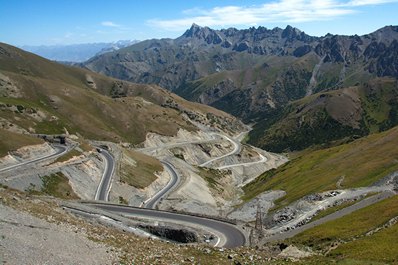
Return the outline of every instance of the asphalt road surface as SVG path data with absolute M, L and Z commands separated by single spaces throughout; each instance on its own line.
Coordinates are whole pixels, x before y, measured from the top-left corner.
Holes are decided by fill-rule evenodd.
M 239 229 L 233 225 L 228 223 L 206 218 L 176 213 L 155 210 L 114 204 L 92 203 L 84 203 L 93 206 L 106 211 L 126 215 L 138 216 L 142 216 L 158 220 L 163 220 L 178 223 L 182 222 L 191 224 L 199 226 L 205 229 L 214 230 L 221 234 L 223 238 L 217 246 L 222 247 L 232 248 L 242 246 L 245 244 L 245 237 Z
M 234 139 L 232 139 L 224 135 L 218 134 L 216 134 L 227 140 L 234 146 L 234 149 L 230 152 L 226 154 L 219 157 L 214 158 L 205 162 L 198 166 L 204 167 L 210 164 L 215 161 L 220 160 L 226 157 L 240 153 L 241 149 L 241 143 L 238 141 Z
M 0 172 L 8 171 L 9 170 L 19 167 L 42 161 L 48 159 L 63 155 L 63 154 L 67 152 L 68 150 L 67 146 L 61 145 L 53 145 L 53 147 L 57 149 L 55 153 L 53 154 L 37 158 L 27 161 L 13 165 L 3 168 L 0 169 Z
M 342 217 L 362 208 L 366 207 L 373 204 L 390 197 L 396 194 L 392 191 L 386 191 L 364 199 L 355 204 L 352 205 L 335 212 L 324 217 L 304 225 L 289 231 L 273 235 L 264 241 L 268 242 L 283 240 L 290 238 L 304 231 L 322 224 Z
M 101 150 L 100 154 L 104 157 L 105 161 L 105 169 L 102 176 L 101 180 L 96 192 L 95 199 L 96 200 L 108 201 L 110 189 L 110 185 L 112 180 L 112 176 L 114 171 L 115 165 L 114 159 L 112 155 L 106 150 L 101 148 L 98 148 Z
M 165 168 L 170 174 L 171 178 L 167 185 L 161 190 L 151 198 L 145 202 L 144 202 L 143 206 L 144 208 L 155 209 L 156 204 L 160 201 L 162 197 L 163 197 L 167 194 L 176 186 L 179 181 L 179 177 L 176 171 L 173 166 L 173 165 L 168 162 L 164 161 L 161 161 Z

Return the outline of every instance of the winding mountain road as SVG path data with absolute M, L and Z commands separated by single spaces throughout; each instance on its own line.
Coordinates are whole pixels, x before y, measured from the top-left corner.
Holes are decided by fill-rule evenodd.
M 224 222 L 212 219 L 201 217 L 183 214 L 169 212 L 150 209 L 127 206 L 123 205 L 103 203 L 85 202 L 84 204 L 91 206 L 110 212 L 128 216 L 141 217 L 157 220 L 163 220 L 178 224 L 191 225 L 201 227 L 202 229 L 214 232 L 220 239 L 215 246 L 218 247 L 223 247 L 232 248 L 245 245 L 246 241 L 244 234 L 234 225 Z
M 209 160 L 199 165 L 200 167 L 204 167 L 210 164 L 215 161 L 220 160 L 226 157 L 240 153 L 241 149 L 241 144 L 238 140 L 225 136 L 226 135 L 216 134 L 227 140 L 234 146 L 234 149 L 230 152 L 226 154 Z M 242 133 L 235 138 L 239 138 Z
M 166 161 L 161 161 L 165 168 L 169 173 L 171 177 L 171 178 L 167 185 L 161 190 L 156 194 L 146 201 L 142 205 L 144 208 L 155 209 L 156 204 L 173 189 L 178 184 L 180 179 L 178 174 L 172 164 Z
M 243 163 L 233 164 L 221 166 L 216 168 L 220 170 L 229 168 L 233 167 L 242 166 L 247 166 L 256 164 L 263 163 L 267 162 L 267 158 L 261 154 L 259 152 L 260 160 L 251 162 L 247 162 Z
M 96 200 L 108 201 L 111 185 L 112 177 L 114 172 L 115 166 L 115 162 L 113 157 L 107 150 L 98 147 L 100 151 L 101 149 L 100 155 L 104 158 L 105 164 L 105 169 L 102 176 L 101 180 L 96 192 L 95 199 Z
M 63 145 L 53 145 L 54 148 L 57 149 L 55 153 L 41 157 L 33 159 L 16 164 L 3 168 L 0 169 L 0 172 L 9 171 L 7 170 L 15 169 L 15 168 L 27 165 L 34 163 L 36 163 L 49 159 L 55 158 L 62 155 L 67 152 L 69 151 L 68 147 Z
M 245 235 L 235 226 L 228 223 L 207 218 L 177 213 L 155 210 L 156 204 L 174 188 L 179 182 L 179 176 L 172 164 L 166 161 L 161 161 L 165 168 L 170 173 L 171 178 L 166 186 L 143 204 L 144 208 L 97 202 L 84 203 L 109 212 L 125 215 L 142 217 L 147 219 L 164 220 L 177 224 L 183 224 L 189 226 L 198 226 L 205 230 L 210 231 L 217 235 L 219 239 L 214 246 L 230 247 L 231 248 L 245 245 L 246 240 Z M 98 201 L 108 201 L 112 177 L 114 170 L 115 164 L 113 156 L 106 149 L 100 149 L 105 162 L 105 169 L 100 183 L 97 189 L 95 200 Z

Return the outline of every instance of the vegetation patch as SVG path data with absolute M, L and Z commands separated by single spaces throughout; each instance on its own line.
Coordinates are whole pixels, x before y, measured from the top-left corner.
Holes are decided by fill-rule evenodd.
M 349 201 L 347 201 L 335 206 L 329 207 L 327 209 L 323 210 L 316 215 L 316 216 L 311 219 L 311 222 L 315 221 L 340 210 L 350 206 L 358 202 L 359 201 L 351 200 Z
M 346 144 L 321 150 L 314 151 L 308 150 L 302 153 L 298 156 L 275 170 L 271 170 L 264 173 L 243 188 L 245 193 L 243 197 L 245 201 L 250 200 L 262 192 L 269 190 L 283 190 L 287 192 L 286 196 L 276 201 L 278 207 L 285 206 L 294 201 L 306 195 L 334 189 L 341 176 L 345 176 L 342 188 L 362 187 L 370 185 L 390 173 L 398 169 L 398 150 L 396 147 L 398 144 L 398 126 L 388 131 L 381 133 L 373 134 Z
M 131 150 L 123 149 L 121 161 L 121 165 L 119 169 L 120 181 L 122 182 L 140 189 L 144 188 L 148 186 L 158 178 L 155 173 L 163 170 L 163 167 L 160 162 L 156 159 L 152 157 Z
M 74 157 L 82 155 L 83 154 L 79 151 L 75 149 L 72 150 L 57 158 L 54 162 L 55 163 L 61 162 L 59 163 L 65 162 L 73 158 Z
M 57 173 L 46 176 L 41 177 L 41 178 L 43 182 L 43 186 L 41 190 L 41 193 L 48 195 L 49 195 L 63 199 L 79 199 L 79 198 L 74 192 L 72 188 L 69 183 L 69 179 L 63 174 L 61 172 L 57 172 Z
M 385 224 L 391 219 L 398 216 L 398 195 L 392 197 L 377 203 L 354 212 L 339 219 L 331 221 L 306 231 L 297 235 L 289 241 L 295 244 L 300 244 L 309 246 L 322 252 L 328 252 L 326 257 L 335 259 L 340 261 L 349 259 L 357 262 L 362 260 L 365 264 L 372 262 L 380 262 L 390 264 L 394 263 L 398 261 L 398 241 L 395 239 L 398 232 L 398 225 L 395 224 L 370 235 L 366 235 L 368 232 Z M 330 248 L 333 244 L 340 244 L 331 249 Z
M 218 191 L 222 191 L 224 189 L 223 188 L 219 181 L 226 176 L 229 172 L 225 170 L 220 170 L 211 168 L 201 167 L 197 167 L 199 170 L 199 175 L 207 182 L 209 187 L 213 189 Z
M 120 196 L 118 197 L 119 203 L 120 204 L 128 205 L 128 202 L 124 197 Z
M 36 137 L 34 137 L 27 135 L 15 133 L 2 129 L 0 129 L 0 157 L 6 156 L 7 155 L 9 151 L 16 150 L 22 147 L 30 145 L 35 145 L 44 143 L 45 142 L 41 139 Z

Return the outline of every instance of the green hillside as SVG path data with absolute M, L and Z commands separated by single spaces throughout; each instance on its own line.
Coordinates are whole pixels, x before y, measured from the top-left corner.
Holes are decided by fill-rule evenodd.
M 392 78 L 379 78 L 368 82 L 362 85 L 315 94 L 300 100 L 293 102 L 284 108 L 275 110 L 268 119 L 264 119 L 255 125 L 250 135 L 249 143 L 259 146 L 267 150 L 277 152 L 300 150 L 316 145 L 326 147 L 341 142 L 348 141 L 371 133 L 384 131 L 398 124 L 398 96 L 397 81 Z
M 314 151 L 310 150 L 303 151 L 290 161 L 279 168 L 265 172 L 254 181 L 243 187 L 245 194 L 242 198 L 247 201 L 267 190 L 284 190 L 288 194 L 277 201 L 277 207 L 285 206 L 294 201 L 301 198 L 306 195 L 333 189 L 336 189 L 336 184 L 343 175 L 345 180 L 341 184 L 344 189 L 348 188 L 368 186 L 390 173 L 394 171 L 398 170 L 398 150 L 396 147 L 398 144 L 398 127 L 395 127 L 385 132 L 372 134 L 368 136 L 346 144 Z

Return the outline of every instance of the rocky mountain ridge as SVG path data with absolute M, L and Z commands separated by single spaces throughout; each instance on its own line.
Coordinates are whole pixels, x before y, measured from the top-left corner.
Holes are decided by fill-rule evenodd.
M 398 43 L 398 26 L 388 26 L 363 36 L 342 36 L 328 34 L 322 37 L 310 36 L 296 28 L 288 26 L 284 29 L 277 28 L 269 29 L 262 27 L 239 30 L 233 28 L 216 30 L 194 24 L 183 35 L 176 39 L 148 40 L 115 52 L 95 57 L 84 63 L 84 67 L 111 76 L 140 83 L 154 83 L 166 88 L 188 99 L 211 105 L 250 121 L 261 113 L 266 113 L 274 108 L 316 92 L 339 88 L 365 81 L 376 76 L 398 76 L 396 47 Z M 246 102 L 239 111 L 230 108 L 235 101 Z
M 93 58 L 84 64 L 85 67 L 104 74 L 141 83 L 156 83 L 189 100 L 206 104 L 228 112 L 248 122 L 256 122 L 252 135 L 260 136 L 269 120 L 279 115 L 288 104 L 315 94 L 369 84 L 374 78 L 398 78 L 398 26 L 387 26 L 372 33 L 361 36 L 345 36 L 328 34 L 322 37 L 310 36 L 296 28 L 288 26 L 284 29 L 277 28 L 269 29 L 262 27 L 240 30 L 232 28 L 216 30 L 194 24 L 183 35 L 175 39 L 150 40 L 104 55 Z M 347 125 L 334 120 L 317 120 L 321 116 L 314 116 L 311 123 L 315 132 L 321 124 L 327 121 L 329 127 L 338 130 Z M 372 131 L 366 126 L 362 126 L 361 135 Z M 357 108 L 358 103 L 352 103 L 347 109 Z M 335 136 L 343 134 L 337 131 L 330 133 Z M 358 119 L 367 120 L 366 116 Z

